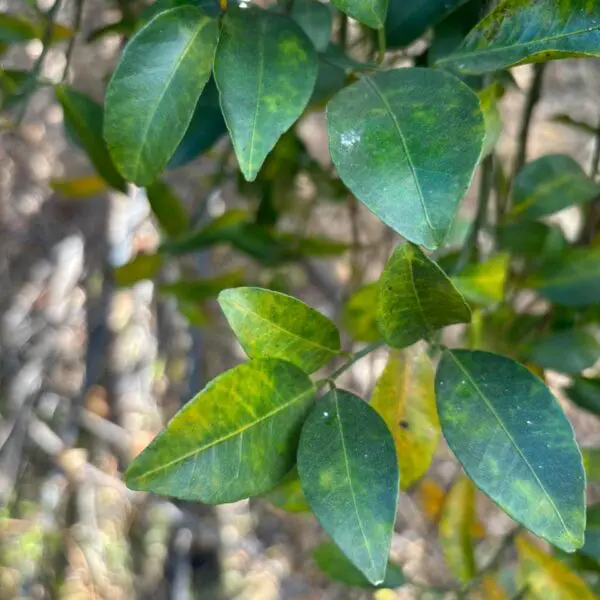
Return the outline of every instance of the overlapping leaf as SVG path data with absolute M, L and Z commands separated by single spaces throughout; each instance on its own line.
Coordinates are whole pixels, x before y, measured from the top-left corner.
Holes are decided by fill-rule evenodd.
M 388 8 L 388 0 L 332 0 L 332 2 L 340 11 L 374 29 L 379 29 L 383 27 L 386 19 L 386 15 Z
M 587 521 L 585 535 L 585 543 L 581 550 L 582 553 L 600 562 L 600 505 L 596 505 L 589 508 L 587 512 Z
M 297 22 L 307 35 L 318 52 L 322 52 L 326 50 L 329 44 L 331 36 L 333 21 L 333 17 L 332 12 L 328 6 L 318 0 L 295 0 L 292 6 L 291 13 L 292 18 Z
M 600 379 L 581 377 L 575 377 L 565 391 L 570 400 L 580 407 L 595 414 L 600 415 Z M 565 358 L 564 350 L 560 355 Z M 596 359 L 599 357 L 596 354 Z
M 263 498 L 276 507 L 289 512 L 296 513 L 303 513 L 312 512 L 304 494 L 298 474 L 297 469 L 295 468 L 287 474 L 281 482 L 266 494 Z
M 503 299 L 510 258 L 508 254 L 501 253 L 494 256 L 483 264 L 469 265 L 451 280 L 461 294 L 469 301 L 478 304 L 487 305 L 501 302 Z
M 189 223 L 188 216 L 179 197 L 173 191 L 168 185 L 161 181 L 157 180 L 146 189 L 147 197 L 152 211 L 164 232 L 170 236 L 176 236 L 181 235 L 187 231 Z

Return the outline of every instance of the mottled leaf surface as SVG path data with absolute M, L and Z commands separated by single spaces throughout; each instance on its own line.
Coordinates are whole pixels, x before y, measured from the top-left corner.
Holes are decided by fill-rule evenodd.
M 570 206 L 589 202 L 600 195 L 600 186 L 587 176 L 579 164 L 571 157 L 564 155 L 548 155 L 526 164 L 516 177 L 513 186 L 513 205 L 510 216 L 529 219 L 535 219 L 552 214 Z
M 134 461 L 126 472 L 127 485 L 132 489 L 149 491 L 186 500 L 212 504 L 232 502 L 245 498 L 262 494 L 274 487 L 293 468 L 300 429 L 313 403 L 315 389 L 307 375 L 290 363 L 273 359 L 260 359 L 243 364 L 222 374 L 213 380 L 172 418 L 164 429 Z
M 327 121 L 330 153 L 341 179 L 359 199 L 381 220 L 410 241 L 434 249 L 443 243 L 451 226 L 457 206 L 468 188 L 481 153 L 485 132 L 484 120 L 477 97 L 468 87 L 449 74 L 431 69 L 414 68 L 390 70 L 365 77 L 337 93 L 327 106 Z
M 158 180 L 146 188 L 146 193 L 152 212 L 156 218 L 162 230 L 170 236 L 176 236 L 181 235 L 187 231 L 189 224 L 189 219 L 181 200 L 169 186 L 161 181 Z
M 375 307 L 377 304 L 379 292 L 379 284 L 376 282 L 364 286 L 360 288 L 349 298 L 344 307 L 343 312 L 343 323 L 344 327 L 352 336 L 353 340 L 370 343 L 379 340 L 381 337 L 377 326 L 375 314 Z
M 482 74 L 507 68 L 512 66 L 544 60 L 574 57 L 596 57 L 600 55 L 600 6 L 597 2 L 588 0 L 505 0 L 484 18 L 476 28 L 471 31 L 462 44 L 451 56 L 438 62 L 440 66 L 454 68 L 465 73 Z
M 281 482 L 266 494 L 263 498 L 276 507 L 288 512 L 297 513 L 310 513 L 311 509 L 304 494 L 296 467 L 294 467 L 284 478 Z
M 401 477 L 401 487 L 406 489 L 423 476 L 429 467 L 437 448 L 440 431 L 434 392 L 434 370 L 428 355 L 418 347 L 408 350 L 392 352 L 387 364 L 374 389 L 370 405 L 382 416 L 394 438 Z
M 427 258 L 418 247 L 408 243 L 396 247 L 380 279 L 380 292 L 376 311 L 379 330 L 387 343 L 392 347 L 401 348 L 411 345 L 420 339 L 429 338 L 438 330 L 452 324 L 469 322 L 471 316 L 470 309 L 452 283 L 436 263 Z
M 367 404 L 350 392 L 334 389 L 319 401 L 309 415 L 303 427 L 298 452 L 298 470 L 304 491 L 314 513 L 324 529 L 347 557 L 373 585 L 384 581 L 395 519 L 399 485 L 399 475 L 393 438 L 381 417 Z
M 581 377 L 575 377 L 565 391 L 569 399 L 581 408 L 600 416 L 600 379 Z M 564 352 L 560 355 L 565 358 Z
M 281 135 L 287 131 L 301 115 L 312 94 L 317 75 L 317 55 L 312 43 L 297 23 L 288 17 L 261 10 L 241 10 L 231 9 L 223 19 L 220 39 L 215 59 L 214 74 L 221 100 L 221 106 L 241 170 L 247 180 L 253 181 L 267 156 Z
M 486 305 L 498 303 L 503 300 L 510 258 L 508 254 L 499 253 L 485 263 L 469 265 L 457 275 L 452 277 L 452 282 L 461 294 L 469 301 L 478 304 Z
M 548 388 L 525 367 L 506 357 L 480 351 L 446 350 L 438 367 L 436 379 L 436 390 L 439 418 L 446 441 L 475 484 L 513 518 L 537 535 L 569 553 L 582 546 L 585 521 L 584 491 L 585 481 L 581 455 L 574 438 L 573 431 L 560 406 Z
M 294 0 L 291 11 L 291 16 L 300 26 L 309 38 L 318 52 L 322 52 L 326 50 L 329 44 L 332 32 L 333 18 L 332 12 L 328 6 L 318 0 Z
M 446 497 L 442 511 L 439 528 L 441 545 L 445 560 L 452 574 L 462 583 L 469 583 L 476 573 L 476 566 L 473 543 L 473 537 L 472 533 L 476 522 L 475 501 L 475 489 L 472 482 L 466 477 L 461 477 L 452 487 Z
M 388 0 L 332 0 L 332 2 L 338 9 L 354 19 L 374 29 L 379 29 L 384 26 L 386 15 L 388 8 Z
M 105 137 L 116 165 L 126 179 L 140 185 L 149 185 L 165 167 L 185 135 L 202 91 L 210 76 L 218 35 L 217 21 L 210 18 L 193 6 L 182 6 L 158 14 L 128 42 L 107 89 L 106 102 Z
M 582 553 L 600 562 L 600 505 L 596 505 L 589 508 L 587 512 L 587 521 L 585 535 L 585 543 L 581 550 Z
M 248 356 L 252 358 L 265 357 L 281 358 L 294 364 L 309 373 L 321 368 L 340 353 L 340 339 L 339 332 L 333 323 L 322 314 L 297 299 L 281 293 L 259 288 L 245 287 L 225 290 L 219 296 L 218 301 L 232 329 Z

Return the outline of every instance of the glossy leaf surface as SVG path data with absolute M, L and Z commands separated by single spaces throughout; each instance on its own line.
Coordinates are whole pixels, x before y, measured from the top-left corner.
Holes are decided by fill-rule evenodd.
M 440 66 L 454 68 L 465 73 L 482 74 L 507 68 L 512 66 L 544 60 L 574 57 L 600 56 L 600 4 L 586 0 L 504 0 L 482 20 L 478 26 L 472 30 L 454 54 L 438 62 Z
M 570 157 L 565 155 L 549 155 L 528 163 L 516 176 L 513 186 L 513 206 L 510 216 L 531 219 L 535 219 L 552 214 L 573 205 L 589 202 L 600 195 L 600 186 L 588 177 L 578 163 Z
M 193 6 L 182 6 L 159 14 L 135 35 L 126 46 L 108 87 L 106 99 L 105 135 L 112 157 L 125 178 L 139 185 L 150 185 L 164 168 L 182 140 L 192 119 L 198 100 L 210 76 L 218 35 L 218 23 Z
M 159 224 L 162 230 L 170 236 L 175 236 L 183 234 L 188 229 L 189 221 L 187 214 L 180 199 L 167 184 L 157 180 L 146 189 L 147 196 L 151 209 Z
M 266 289 L 246 287 L 222 291 L 219 296 L 218 301 L 232 329 L 248 356 L 252 358 L 265 357 L 281 358 L 294 364 L 310 374 L 326 364 L 340 352 L 340 338 L 338 330 L 332 322 L 319 312 L 293 297 Z
M 384 26 L 386 15 L 388 8 L 388 0 L 332 0 L 332 3 L 341 11 L 356 20 L 374 29 L 379 29 Z
M 447 236 L 458 205 L 469 185 L 481 152 L 485 133 L 484 118 L 477 98 L 473 92 L 456 78 L 446 73 L 429 69 L 414 68 L 385 71 L 363 78 L 339 92 L 327 105 L 327 121 L 330 153 L 341 179 L 360 200 L 381 220 L 410 241 L 433 249 L 441 245 Z
M 451 278 L 453 283 L 461 294 L 469 301 L 478 304 L 486 305 L 498 303 L 503 300 L 510 258 L 509 254 L 497 254 L 485 263 L 469 265 L 457 275 Z
M 292 364 L 274 359 L 261 359 L 240 365 L 222 374 L 213 380 L 172 418 L 164 429 L 134 461 L 126 472 L 127 485 L 131 488 L 203 503 L 226 503 L 261 494 L 273 488 L 293 467 L 300 429 L 313 402 L 315 388 L 306 375 Z
M 440 428 L 435 400 L 434 383 L 434 372 L 430 359 L 422 349 L 415 348 L 408 350 L 392 352 L 386 366 L 375 387 L 371 400 L 371 406 L 382 416 L 394 438 L 401 477 L 401 487 L 406 490 L 425 473 L 430 465 L 438 445 Z
M 379 292 L 379 287 L 377 282 L 363 286 L 359 289 L 349 298 L 344 307 L 343 314 L 343 325 L 352 336 L 354 340 L 369 343 L 379 340 L 381 336 L 377 327 L 374 308 L 377 304 Z
M 326 50 L 329 44 L 331 36 L 333 21 L 332 12 L 328 6 L 318 0 L 295 0 L 292 6 L 291 13 L 292 18 L 299 24 L 311 41 L 318 52 L 322 52 Z
M 569 399 L 581 408 L 600 416 L 600 379 L 587 378 L 583 377 L 575 377 L 565 391 Z
M 574 438 L 573 431 L 560 406 L 548 388 L 525 367 L 508 358 L 485 352 L 461 350 L 446 350 L 438 367 L 436 379 L 436 390 L 439 418 L 446 441 L 475 484 L 513 518 L 535 533 L 563 550 L 570 552 L 582 546 L 585 521 L 584 489 L 585 481 L 581 455 Z
M 380 416 L 367 404 L 350 392 L 334 389 L 321 399 L 311 412 L 303 426 L 298 453 L 298 469 L 304 491 L 314 513 L 324 529 L 351 562 L 375 585 L 382 583 L 385 576 L 395 518 L 399 486 L 399 475 L 393 438 Z
M 379 329 L 386 342 L 392 347 L 401 348 L 411 345 L 420 339 L 429 338 L 438 330 L 452 324 L 468 322 L 471 316 L 470 309 L 452 283 L 435 262 L 427 258 L 418 247 L 408 243 L 396 247 L 380 279 L 380 291 L 376 314 Z
M 317 57 L 313 45 L 297 23 L 288 17 L 261 10 L 230 10 L 223 19 L 220 39 L 215 59 L 214 74 L 221 100 L 221 106 L 241 170 L 248 182 L 254 180 L 266 157 L 282 134 L 290 128 L 302 113 L 312 94 L 317 75 Z

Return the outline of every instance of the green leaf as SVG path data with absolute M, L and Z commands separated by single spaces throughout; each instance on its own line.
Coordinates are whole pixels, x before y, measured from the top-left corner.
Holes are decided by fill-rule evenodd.
M 332 0 L 333 5 L 341 11 L 356 20 L 374 29 L 379 29 L 383 27 L 386 20 L 386 16 L 388 9 L 388 0 Z
M 386 423 L 394 438 L 401 479 L 402 488 L 407 489 L 425 474 L 431 463 L 438 446 L 440 428 L 436 406 L 434 388 L 434 371 L 429 357 L 421 350 L 414 349 L 401 351 L 392 351 L 387 364 L 374 389 L 370 405 L 379 413 Z
M 208 298 L 217 296 L 222 290 L 236 286 L 241 285 L 244 279 L 244 272 L 240 268 L 211 278 L 183 280 L 168 284 L 160 284 L 158 288 L 161 293 L 166 294 L 172 294 L 180 300 L 192 303 L 202 302 Z
M 553 256 L 558 256 L 569 246 L 559 226 L 551 226 L 545 223 L 533 221 L 519 221 L 512 223 L 508 223 L 498 228 L 498 238 L 501 249 L 509 250 L 514 254 L 534 259 L 547 258 Z
M 225 290 L 219 294 L 218 301 L 232 329 L 250 358 L 273 357 L 289 361 L 309 373 L 322 367 L 340 353 L 340 338 L 338 330 L 332 322 L 320 313 L 297 299 L 281 293 L 259 288 L 246 287 Z
M 147 185 L 153 182 L 166 165 L 182 140 L 192 119 L 198 100 L 210 76 L 218 35 L 218 23 L 192 6 L 182 6 L 159 14 L 135 35 L 127 45 L 108 87 L 106 101 L 105 135 L 112 157 L 124 176 L 138 185 Z
M 452 283 L 436 263 L 427 258 L 418 247 L 408 243 L 396 247 L 380 279 L 380 293 L 376 311 L 378 327 L 385 341 L 392 347 L 402 348 L 411 345 L 421 339 L 429 338 L 438 330 L 453 324 L 469 322 L 471 317 L 470 309 Z
M 482 155 L 488 155 L 494 148 L 502 132 L 503 127 L 501 115 L 498 106 L 498 99 L 502 97 L 503 93 L 503 87 L 497 82 L 495 82 L 482 90 L 478 94 L 481 108 L 484 115 L 486 133 L 483 148 Z
M 321 399 L 311 412 L 303 426 L 298 451 L 298 469 L 304 492 L 320 524 L 350 561 L 361 571 L 372 584 L 377 585 L 384 581 L 395 519 L 399 485 L 399 475 L 393 438 L 380 416 L 367 404 L 350 392 L 334 389 Z
M 126 183 L 116 169 L 109 154 L 102 134 L 103 130 L 104 112 L 102 107 L 87 96 L 66 86 L 56 86 L 55 95 L 63 110 L 65 125 L 85 152 L 98 173 L 114 188 L 122 192 L 126 192 Z
M 574 377 L 570 386 L 564 390 L 569 399 L 579 407 L 600 416 L 600 379 L 587 378 L 583 377 Z M 561 350 L 561 357 L 566 359 L 566 353 Z
M 300 429 L 313 402 L 315 390 L 308 376 L 292 364 L 274 359 L 260 359 L 237 366 L 214 379 L 170 420 L 166 427 L 134 461 L 126 472 L 127 485 L 132 489 L 149 491 L 186 500 L 212 504 L 232 502 L 245 498 L 262 494 L 274 487 L 293 468 Z
M 498 303 L 503 300 L 510 259 L 509 254 L 501 253 L 494 256 L 483 264 L 469 265 L 456 276 L 452 277 L 452 281 L 458 290 L 467 300 L 476 304 L 488 305 Z
M 468 188 L 481 153 L 485 132 L 484 120 L 477 97 L 468 87 L 449 74 L 429 69 L 414 68 L 385 71 L 363 78 L 339 92 L 327 105 L 327 118 L 330 154 L 341 179 L 366 206 L 385 223 L 410 241 L 433 249 L 441 245 L 446 238 L 459 203 Z
M 556 259 L 549 261 L 543 266 L 526 281 L 526 285 L 539 291 L 541 295 L 555 303 L 566 306 L 578 307 L 589 306 L 600 302 L 600 246 L 576 248 L 569 250 Z
M 107 190 L 107 185 L 104 179 L 96 175 L 90 175 L 67 180 L 59 179 L 51 180 L 49 186 L 56 192 L 67 198 L 85 198 L 97 195 Z
M 571 157 L 564 155 L 548 155 L 527 164 L 516 176 L 513 186 L 513 206 L 509 216 L 530 219 L 536 219 L 552 214 L 570 206 L 590 202 L 600 195 L 600 186 L 587 176 L 579 164 Z
M 535 341 L 530 344 L 527 355 L 527 359 L 542 368 L 569 374 L 577 374 L 594 365 L 600 356 L 600 345 L 593 334 L 583 329 L 567 329 L 554 332 Z
M 153 213 L 159 223 L 162 230 L 169 236 L 175 236 L 183 234 L 187 231 L 189 224 L 188 216 L 179 197 L 175 194 L 169 186 L 159 179 L 146 188 L 147 198 Z
M 322 52 L 326 50 L 329 44 L 331 36 L 333 21 L 332 12 L 328 6 L 318 0 L 294 0 L 292 5 L 291 16 L 300 26 L 309 38 L 318 52 Z
M 548 388 L 525 367 L 508 358 L 485 352 L 461 350 L 446 350 L 438 367 L 436 382 L 438 413 L 446 441 L 475 484 L 514 519 L 539 536 L 569 553 L 582 546 L 585 521 L 584 497 L 585 479 L 581 455 L 574 438 L 573 431 L 560 406 Z
M 365 577 L 346 557 L 334 543 L 325 543 L 316 548 L 313 554 L 313 559 L 319 568 L 329 577 L 333 580 L 349 586 L 364 588 L 384 588 L 391 589 L 401 587 L 406 583 L 406 579 L 400 567 L 391 561 L 388 562 L 386 574 L 382 583 L 376 586 L 369 582 Z
M 114 269 L 114 275 L 115 283 L 119 286 L 129 286 L 143 280 L 153 278 L 159 271 L 162 264 L 162 257 L 157 254 L 139 254 L 127 263 Z
M 344 307 L 342 320 L 344 328 L 349 332 L 355 341 L 370 343 L 378 340 L 382 337 L 378 329 L 376 320 L 375 307 L 377 304 L 379 293 L 379 284 L 376 282 L 364 286 L 357 290 L 348 300 Z
M 585 543 L 580 552 L 600 562 L 600 505 L 595 505 L 597 506 L 590 507 L 587 512 L 587 522 L 585 534 Z
M 43 39 L 46 34 L 46 24 L 42 22 L 31 21 L 12 14 L 0 13 L 0 44 L 14 44 L 26 42 L 33 39 Z M 70 39 L 73 35 L 74 31 L 55 22 L 52 26 L 52 33 L 50 39 L 51 43 L 54 43 Z
M 294 467 L 277 486 L 267 493 L 263 498 L 278 508 L 293 513 L 307 513 L 312 511 L 307 501 L 303 491 L 296 467 Z
M 469 583 L 476 574 L 476 566 L 473 543 L 473 531 L 476 523 L 475 500 L 475 489 L 471 481 L 465 477 L 461 477 L 452 487 L 446 497 L 441 515 L 439 528 L 440 534 L 440 541 L 445 560 L 452 574 L 462 583 Z
M 552 59 L 600 56 L 600 6 L 588 0 L 505 0 L 486 16 L 469 34 L 454 54 L 438 62 L 440 66 L 454 68 L 464 73 L 481 74 L 499 70 L 518 65 Z
M 527 585 L 528 591 L 527 600 L 595 600 L 596 596 L 592 593 L 585 582 L 562 562 L 545 553 L 525 537 L 521 536 L 516 541 L 519 563 L 520 579 L 523 586 Z
M 191 6 L 199 8 L 206 14 L 212 17 L 217 17 L 219 13 L 219 5 L 218 0 L 156 0 L 154 3 L 146 7 L 142 13 L 140 20 L 144 25 L 157 15 L 162 12 L 175 8 L 183 6 Z
M 593 483 L 600 484 L 600 448 L 583 448 L 582 451 L 583 460 L 588 483 L 592 482 Z
M 267 156 L 283 133 L 289 129 L 303 112 L 311 97 L 317 75 L 317 57 L 313 45 L 297 23 L 288 17 L 257 9 L 236 10 L 232 8 L 223 18 L 220 38 L 215 59 L 214 76 L 220 93 L 222 110 L 242 173 L 248 181 L 253 181 Z

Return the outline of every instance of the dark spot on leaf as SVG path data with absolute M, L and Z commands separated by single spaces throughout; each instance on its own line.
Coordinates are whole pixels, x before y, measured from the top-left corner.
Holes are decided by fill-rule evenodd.
M 410 427 L 409 423 L 407 421 L 403 420 L 399 422 L 399 426 L 403 429 L 409 429 Z

